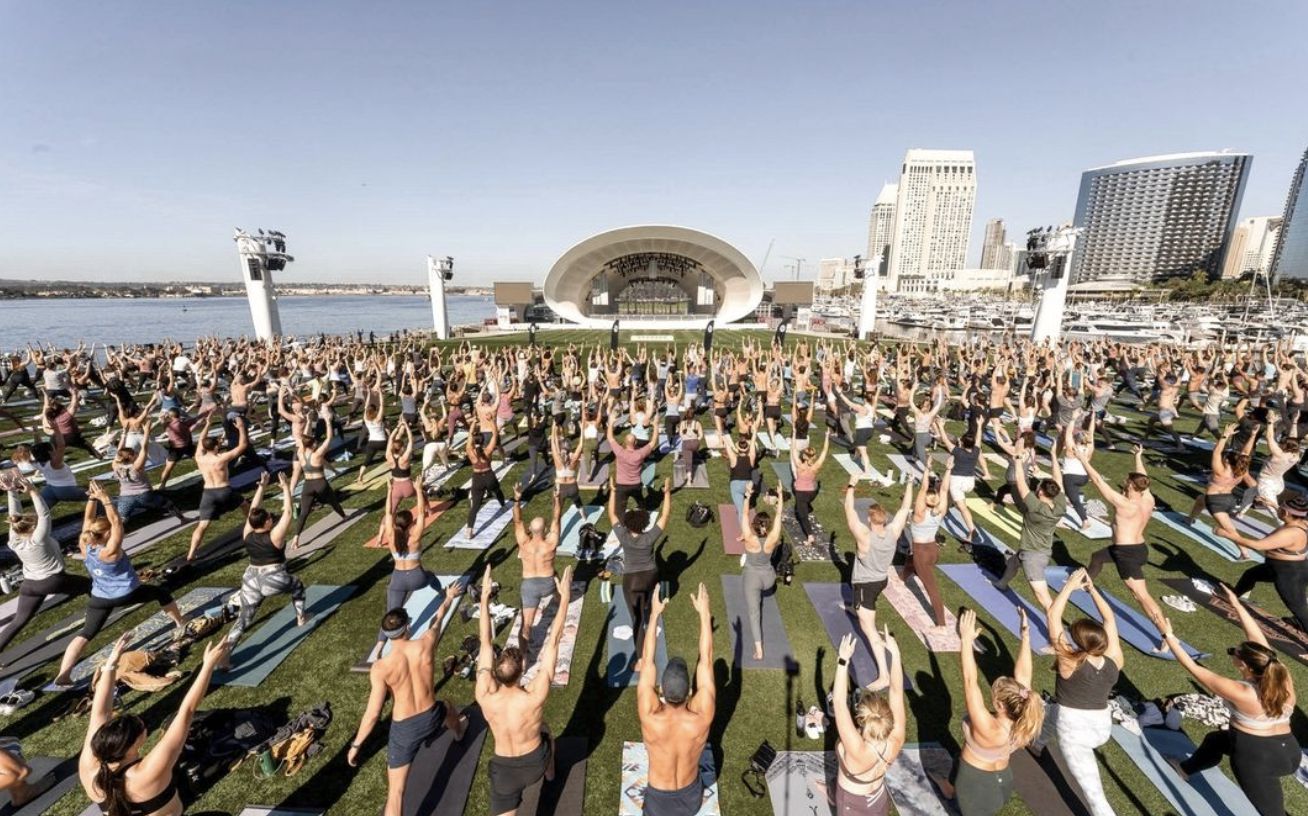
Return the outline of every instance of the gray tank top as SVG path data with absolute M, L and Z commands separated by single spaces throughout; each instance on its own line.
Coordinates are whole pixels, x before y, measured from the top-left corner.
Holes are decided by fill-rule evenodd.
M 761 550 L 756 552 L 753 552 L 746 549 L 744 555 L 745 559 L 744 568 L 753 568 L 772 569 L 772 564 L 771 555 Z
M 855 552 L 852 576 L 852 583 L 869 583 L 886 580 L 896 549 L 897 540 L 890 527 L 887 526 L 879 533 L 869 527 L 870 541 L 867 553 Z

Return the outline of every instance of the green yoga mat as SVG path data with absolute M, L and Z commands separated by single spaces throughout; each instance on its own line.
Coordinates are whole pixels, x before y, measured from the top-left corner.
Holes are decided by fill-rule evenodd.
M 214 673 L 213 684 L 249 687 L 258 686 L 278 667 L 295 648 L 307 639 L 312 632 L 354 594 L 354 586 L 309 586 L 306 593 L 306 611 L 312 618 L 302 627 L 296 626 L 294 606 L 289 602 L 270 616 L 238 645 L 232 655 L 233 669 Z

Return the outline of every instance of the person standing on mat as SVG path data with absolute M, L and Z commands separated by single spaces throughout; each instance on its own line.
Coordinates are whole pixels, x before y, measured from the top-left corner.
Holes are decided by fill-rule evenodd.
M 663 488 L 663 501 L 658 519 L 651 525 L 649 512 L 641 508 L 619 511 L 611 474 L 608 513 L 613 532 L 620 546 L 623 559 L 622 590 L 632 627 L 636 660 L 633 670 L 640 672 L 643 665 L 643 644 L 648 627 L 653 625 L 650 616 L 651 599 L 658 582 L 657 564 L 653 551 L 654 546 L 662 536 L 670 516 L 671 504 L 671 482 L 665 478 Z
M 1057 456 L 1051 456 L 1052 478 L 1040 480 L 1032 491 L 1025 478 L 1019 478 L 1015 484 L 1019 502 L 1024 508 L 1018 551 L 1008 557 L 1004 572 L 994 586 L 1001 591 L 1007 591 L 1020 567 L 1031 586 L 1032 591 L 1043 608 L 1048 611 L 1052 603 L 1045 574 L 1051 558 L 1055 529 L 1067 511 L 1067 501 L 1060 488 L 1061 470 Z M 1019 436 L 1014 454 L 1009 460 L 1014 463 L 1021 460 L 1025 452 L 1024 443 Z
M 92 585 L 83 625 L 64 652 L 59 671 L 51 685 L 66 689 L 73 685 L 71 674 L 87 644 L 103 629 L 115 609 L 142 603 L 147 600 L 154 600 L 175 624 L 179 635 L 184 629 L 185 621 L 171 594 L 161 587 L 141 583 L 122 545 L 124 532 L 123 524 L 112 500 L 99 482 L 92 481 L 88 489 L 90 496 L 86 504 L 79 544 Z M 105 516 L 97 516 L 97 505 L 102 506 Z
M 751 435 L 742 435 L 733 440 L 730 436 L 725 437 L 724 451 L 727 459 L 729 470 L 729 489 L 738 518 L 743 524 L 747 504 L 746 491 L 753 483 L 756 454 L 756 438 Z
M 514 486 L 514 500 L 513 515 L 515 538 L 522 567 L 521 602 L 521 624 L 519 636 L 519 648 L 524 658 L 530 654 L 529 645 L 541 604 L 554 595 L 556 582 L 554 568 L 555 559 L 560 540 L 561 510 L 560 490 L 556 487 L 553 493 L 553 504 L 551 520 L 548 525 L 542 517 L 533 518 L 528 525 L 524 525 L 522 517 L 522 485 Z
M 242 504 L 241 496 L 230 487 L 229 464 L 241 457 L 249 443 L 246 422 L 243 416 L 237 415 L 230 421 L 236 426 L 238 433 L 236 445 L 227 451 L 220 451 L 221 437 L 208 435 L 213 413 L 206 417 L 201 429 L 201 441 L 195 456 L 197 470 L 201 473 L 203 484 L 198 514 L 199 520 L 192 534 L 186 559 L 188 563 L 194 561 L 205 533 L 211 523 Z
M 827 429 L 822 450 L 819 452 L 808 446 L 798 450 L 793 444 L 790 451 L 790 460 L 793 474 L 794 508 L 795 517 L 805 538 L 805 543 L 811 547 L 816 545 L 816 539 L 810 518 L 812 514 L 812 505 L 818 494 L 818 475 L 828 455 L 831 431 Z
M 716 691 L 713 673 L 713 644 L 712 617 L 708 592 L 702 582 L 690 600 L 699 617 L 699 646 L 693 693 L 690 672 L 684 659 L 675 656 L 668 661 L 657 689 L 654 671 L 642 671 L 637 686 L 637 709 L 648 760 L 647 786 L 644 792 L 644 813 L 648 816 L 694 816 L 702 806 L 704 787 L 699 765 L 716 712 Z M 655 629 L 668 602 L 656 588 L 652 598 L 650 628 Z M 649 638 L 643 643 L 642 662 L 654 664 L 656 638 Z
M 913 480 L 907 481 L 901 504 L 893 519 L 889 518 L 885 508 L 873 501 L 866 511 L 866 524 L 859 518 L 855 498 L 858 476 L 852 476 L 845 488 L 844 506 L 847 525 L 855 541 L 855 548 L 851 578 L 855 609 L 860 629 L 870 644 L 878 643 L 879 636 L 876 626 L 876 603 L 888 582 L 888 576 L 899 540 L 908 522 L 914 502 Z M 883 688 L 888 681 L 884 674 L 880 674 L 876 682 L 869 687 Z
M 554 469 L 554 482 L 561 502 L 565 500 L 569 502 L 580 512 L 584 508 L 578 485 L 578 477 L 582 453 L 582 446 L 579 442 L 574 449 L 570 450 L 565 446 L 560 437 L 560 424 L 556 422 L 551 425 L 550 432 L 551 449 Z
M 143 755 L 143 749 L 150 732 L 144 721 L 136 714 L 114 715 L 118 663 L 132 635 L 130 631 L 120 637 L 97 674 L 86 735 L 78 760 L 78 776 L 84 792 L 101 812 L 113 816 L 180 816 L 184 808 L 174 778 L 175 767 L 185 746 L 192 721 L 209 687 L 215 670 L 224 657 L 229 644 L 224 639 L 206 643 L 201 665 L 178 711 L 151 750 Z
M 953 460 L 950 456 L 946 461 L 943 476 L 938 478 L 932 473 L 932 463 L 924 465 L 924 484 L 916 496 L 913 514 L 908 528 L 912 551 L 910 559 L 901 571 L 900 578 L 906 582 L 915 574 L 921 582 L 931 605 L 936 629 L 947 626 L 945 611 L 935 573 L 940 551 L 937 535 L 947 510 Z
M 949 497 L 951 505 L 958 509 L 966 527 L 968 542 L 976 540 L 977 528 L 966 501 L 975 488 L 978 472 L 985 481 L 990 478 L 989 470 L 978 441 L 979 424 L 970 425 L 956 444 L 949 436 L 942 423 L 937 422 L 937 436 L 953 460 L 950 476 Z
M 1228 730 L 1210 731 L 1190 758 L 1168 757 L 1169 761 L 1184 779 L 1220 764 L 1222 756 L 1229 756 L 1236 781 L 1261 816 L 1282 816 L 1286 813 L 1281 778 L 1296 773 L 1302 757 L 1300 745 L 1291 731 L 1291 718 L 1295 711 L 1296 693 L 1289 671 L 1269 645 L 1262 631 L 1230 588 L 1222 586 L 1227 601 L 1239 617 L 1247 640 L 1227 650 L 1240 677 L 1233 680 L 1196 663 L 1176 638 L 1169 618 L 1161 618 L 1164 637 L 1178 661 L 1208 692 L 1222 699 L 1231 713 Z
M 392 572 L 387 586 L 386 610 L 404 608 L 413 592 L 432 586 L 440 590 L 440 581 L 422 565 L 422 537 L 427 527 L 428 509 L 426 499 L 420 498 L 415 505 L 415 510 L 402 509 L 397 511 L 385 510 L 378 532 L 378 541 L 389 550 L 392 560 Z M 384 631 L 379 631 L 376 644 L 368 660 L 374 662 L 381 657 L 387 638 Z M 392 508 L 395 503 L 388 498 L 386 508 Z
M 1064 586 L 1047 610 L 1048 639 L 1055 649 L 1056 661 L 1054 707 L 1046 718 L 1045 736 L 1056 736 L 1069 770 L 1079 785 L 1092 816 L 1116 816 L 1104 793 L 1095 750 L 1110 740 L 1113 722 L 1108 700 L 1125 663 L 1114 613 L 1082 568 L 1069 575 Z M 1088 592 L 1103 623 L 1086 618 L 1079 619 L 1065 630 L 1062 617 L 1072 593 L 1078 589 Z
M 898 644 L 887 628 L 872 644 L 889 654 L 890 660 L 883 675 L 888 676 L 889 693 L 884 695 L 866 690 L 861 692 L 851 714 L 849 683 L 849 664 L 857 648 L 855 634 L 846 634 L 839 645 L 837 666 L 832 694 L 832 705 L 838 736 L 836 751 L 837 769 L 834 801 L 836 812 L 842 816 L 889 816 L 890 798 L 885 779 L 887 773 L 898 757 L 906 740 L 906 710 L 903 686 L 903 672 Z
M 1264 563 L 1249 568 L 1241 576 L 1235 586 L 1236 595 L 1245 596 L 1260 582 L 1273 582 L 1279 597 L 1294 617 L 1303 633 L 1308 634 L 1308 496 L 1297 494 L 1280 503 L 1278 511 L 1279 527 L 1264 538 L 1255 540 L 1218 529 L 1215 534 L 1230 539 L 1243 548 L 1260 551 L 1265 557 Z
M 642 473 L 645 461 L 658 445 L 657 435 L 651 433 L 649 441 L 638 448 L 636 434 L 628 433 L 620 445 L 615 436 L 614 429 L 617 419 L 617 413 L 610 415 L 607 431 L 607 439 L 611 447 L 615 463 L 616 476 L 613 481 L 617 495 L 618 506 L 624 511 L 630 497 L 636 496 L 639 506 L 644 507 L 644 488 Z
M 1193 524 L 1201 510 L 1206 509 L 1217 524 L 1218 529 L 1233 533 L 1235 529 L 1232 517 L 1240 503 L 1235 493 L 1241 484 L 1255 488 L 1257 484 L 1249 472 L 1250 452 L 1256 440 L 1256 434 L 1251 434 L 1243 449 L 1237 453 L 1226 450 L 1238 428 L 1237 423 L 1230 423 L 1226 427 L 1214 447 L 1211 457 L 1211 471 L 1202 495 L 1197 496 L 1185 521 L 1188 525 Z M 1241 558 L 1248 557 L 1242 550 Z
M 391 646 L 389 653 L 374 662 L 369 671 L 370 691 L 364 714 L 347 754 L 347 764 L 358 768 L 359 752 L 379 720 L 388 695 L 393 698 L 387 750 L 387 799 L 383 810 L 384 816 L 402 816 L 405 790 L 411 764 L 421 749 L 435 741 L 443 729 L 449 729 L 455 741 L 462 741 L 467 725 L 467 717 L 459 712 L 452 703 L 436 699 L 433 679 L 435 672 L 435 655 L 444 630 L 441 624 L 453 601 L 464 591 L 461 583 L 454 583 L 449 589 L 432 618 L 433 623 L 420 638 L 410 639 L 410 618 L 402 607 L 390 610 L 383 616 L 381 627 Z
M 306 426 L 295 439 L 301 474 L 303 479 L 295 528 L 289 547 L 292 552 L 298 548 L 301 535 L 314 506 L 320 503 L 329 505 L 342 520 L 348 517 L 326 475 L 327 454 L 331 450 L 334 437 L 334 424 L 328 412 L 324 439 L 321 444 L 315 446 L 310 435 L 311 429 Z M 293 486 L 287 490 L 288 497 L 293 491 Z
M 543 777 L 548 782 L 554 778 L 555 752 L 553 739 L 544 723 L 543 711 L 552 683 L 571 594 L 572 566 L 566 567 L 561 578 L 550 578 L 558 597 L 559 606 L 539 656 L 536 674 L 524 687 L 521 681 L 526 667 L 525 652 L 511 646 L 496 654 L 489 607 L 492 584 L 490 565 L 485 568 L 479 602 L 479 632 L 480 646 L 477 664 L 475 698 L 485 717 L 494 739 L 494 752 L 488 764 L 490 788 L 490 813 L 494 816 L 513 816 L 521 803 L 523 792 Z
M 775 517 L 770 518 L 767 512 L 755 513 L 741 525 L 741 538 L 743 550 L 742 583 L 748 623 L 753 643 L 753 658 L 760 662 L 764 657 L 762 622 L 762 605 L 765 596 L 774 593 L 776 584 L 776 572 L 772 562 L 773 554 L 781 539 L 782 517 L 782 502 L 779 494 L 767 499 L 774 507 Z M 752 492 L 752 484 L 746 492 L 747 504 Z
M 479 433 L 470 425 L 465 448 L 468 461 L 472 468 L 471 486 L 469 496 L 469 509 L 466 523 L 465 538 L 470 539 L 474 538 L 476 521 L 482 504 L 488 495 L 493 493 L 502 508 L 506 502 L 498 476 L 494 469 L 492 455 L 499 444 L 498 429 L 492 424 L 490 432 Z
M 91 583 L 86 577 L 68 574 L 60 544 L 51 534 L 51 514 L 36 487 L 26 480 L 20 480 L 7 492 L 9 520 L 8 546 L 20 561 L 23 579 L 19 587 L 16 608 L 13 618 L 0 635 L 1 653 L 38 611 L 47 597 L 60 594 L 75 596 L 89 593 Z M 19 492 L 27 491 L 32 505 L 32 513 L 24 513 L 18 499 Z
M 966 712 L 961 722 L 963 750 L 954 767 L 952 779 L 946 781 L 931 775 L 937 786 L 954 800 L 963 816 L 993 816 L 1002 810 L 1011 797 L 1014 779 L 1010 764 L 1011 753 L 1024 748 L 1040 736 L 1045 714 L 1044 703 L 1038 692 L 1031 690 L 1033 668 L 1029 626 L 1024 608 L 1017 607 L 1020 623 L 1020 642 L 1012 677 L 1000 676 L 990 686 L 990 702 L 986 701 L 982 691 L 974 648 L 979 632 L 975 610 L 965 609 L 959 616 L 960 655 Z
M 1137 601 L 1145 615 L 1152 621 L 1160 620 L 1163 613 L 1149 591 L 1143 569 L 1148 561 L 1148 548 L 1145 537 L 1146 526 L 1155 508 L 1155 501 L 1150 489 L 1150 480 L 1145 471 L 1142 446 L 1136 445 L 1134 449 L 1135 470 L 1128 474 L 1120 492 L 1114 489 L 1090 463 L 1086 451 L 1080 451 L 1078 455 L 1088 477 L 1100 493 L 1114 508 L 1112 524 L 1113 545 L 1093 553 L 1086 571 L 1092 580 L 1097 578 L 1104 565 L 1111 559 L 1116 566 L 1120 577 Z M 1159 651 L 1165 650 L 1166 644 L 1160 643 Z

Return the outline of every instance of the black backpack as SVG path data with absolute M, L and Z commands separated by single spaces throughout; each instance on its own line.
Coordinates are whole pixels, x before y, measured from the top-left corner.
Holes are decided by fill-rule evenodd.
M 192 720 L 183 749 L 176 765 L 178 776 L 192 798 L 204 791 L 220 777 L 228 773 L 253 749 L 269 740 L 286 721 L 285 717 L 264 709 L 214 709 L 197 712 Z
M 706 505 L 699 501 L 695 501 L 688 509 L 686 515 L 686 520 L 692 527 L 701 528 L 709 524 L 713 521 L 714 517 L 712 510 Z

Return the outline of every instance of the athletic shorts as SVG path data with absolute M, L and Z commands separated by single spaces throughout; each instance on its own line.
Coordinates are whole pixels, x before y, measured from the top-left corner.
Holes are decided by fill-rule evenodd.
M 663 791 L 647 786 L 645 790 L 644 803 L 644 816 L 684 816 L 698 813 L 702 806 L 704 790 L 702 778 L 697 773 L 691 783 L 678 791 Z
M 203 488 L 199 509 L 199 520 L 213 521 L 239 506 L 242 501 L 242 497 L 228 486 L 213 488 Z
M 873 428 L 857 428 L 855 431 L 854 441 L 857 446 L 863 446 L 868 444 L 871 440 L 873 433 Z
M 990 420 L 1001 419 L 1004 413 L 1004 409 L 1001 405 L 1000 407 L 991 407 L 987 409 L 986 414 L 987 419 Z
M 1163 409 L 1158 412 L 1157 416 L 1160 423 L 1164 425 L 1169 425 L 1178 417 L 1175 411 L 1168 409 Z
M 167 461 L 178 462 L 189 458 L 193 458 L 196 451 L 195 443 L 182 447 L 169 447 L 166 452 L 166 457 Z
M 764 405 L 764 417 L 768 419 L 780 420 L 782 415 L 781 412 L 781 407 L 778 405 Z
M 1023 550 L 1017 554 L 1025 576 L 1030 583 L 1047 582 L 1046 571 L 1050 561 L 1050 553 L 1031 550 Z
M 1145 543 L 1126 545 L 1115 545 L 1109 548 L 1109 553 L 1118 570 L 1120 576 L 1123 580 L 1134 579 L 1144 580 L 1143 568 L 1148 561 L 1148 549 Z
M 441 731 L 445 715 L 445 704 L 438 702 L 431 709 L 404 719 L 392 721 L 388 738 L 387 755 L 387 767 L 392 769 L 409 766 L 423 745 L 432 741 Z
M 488 773 L 490 785 L 490 811 L 493 815 L 516 810 L 521 805 L 523 792 L 542 778 L 550 760 L 551 744 L 547 733 L 542 733 L 541 743 L 536 750 L 519 757 L 492 756 L 489 762 Z
M 1204 498 L 1205 507 L 1211 515 L 1215 515 L 1219 513 L 1225 513 L 1229 514 L 1237 508 L 1238 502 L 1233 494 L 1228 493 L 1226 494 L 1206 494 Z
M 534 610 L 538 608 L 543 600 L 554 595 L 556 590 L 556 586 L 553 578 L 545 577 L 524 578 L 520 591 L 523 610 Z M 503 811 L 494 811 L 498 813 Z
M 888 578 L 875 581 L 865 582 L 854 582 L 852 586 L 856 608 L 874 611 L 878 599 L 888 584 Z
M 976 481 L 975 476 L 963 476 L 951 474 L 950 478 L 949 491 L 951 499 L 956 503 L 964 503 L 969 493 L 974 490 Z

